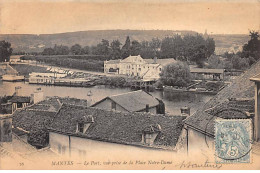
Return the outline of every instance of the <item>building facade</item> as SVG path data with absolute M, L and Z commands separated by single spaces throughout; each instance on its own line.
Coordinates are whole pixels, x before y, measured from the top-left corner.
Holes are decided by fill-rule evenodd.
M 104 73 L 109 73 L 114 74 L 125 75 L 129 76 L 136 77 L 147 80 L 156 80 L 160 78 L 160 74 L 162 70 L 163 66 L 167 65 L 168 64 L 176 62 L 173 58 L 169 59 L 156 59 L 158 58 L 150 59 L 144 59 L 139 55 L 137 56 L 130 56 L 122 60 L 115 60 L 105 61 L 104 64 Z

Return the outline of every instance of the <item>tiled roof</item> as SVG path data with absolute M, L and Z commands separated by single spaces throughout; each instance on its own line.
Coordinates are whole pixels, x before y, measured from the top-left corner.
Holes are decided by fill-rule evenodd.
M 158 64 L 162 64 L 160 65 L 164 66 L 168 64 L 176 62 L 176 60 L 172 58 L 167 58 L 169 59 L 157 59 L 156 62 Z M 154 59 L 144 59 L 146 62 L 151 64 L 154 63 Z
M 10 100 L 10 102 L 15 103 L 30 103 L 30 97 L 22 96 L 13 96 Z
M 66 97 L 58 97 L 58 99 L 59 99 L 61 103 L 68 104 L 70 104 L 82 106 L 87 106 L 87 100 L 74 98 Z
M 62 103 L 66 103 L 80 105 L 84 105 L 86 104 L 86 100 L 77 99 L 73 98 L 49 97 L 47 99 L 30 106 L 27 107 L 21 110 L 17 110 L 13 115 L 13 120 L 14 130 L 18 135 L 22 132 L 17 129 L 21 129 L 29 132 L 29 136 L 28 141 L 33 145 L 34 145 L 41 146 L 39 145 L 45 146 L 46 143 L 47 145 L 48 135 L 45 128 L 53 119 L 55 115 L 61 107 Z
M 231 100 L 225 102 L 217 105 L 211 109 L 205 110 L 208 113 L 212 115 L 214 115 L 218 113 L 219 115 L 216 116 L 220 116 L 223 118 L 247 118 L 247 115 L 244 114 L 247 112 L 252 114 L 253 112 L 254 114 L 254 103 L 255 105 L 254 99 L 238 99 L 240 100 L 235 99 L 231 99 Z M 233 116 L 232 114 L 226 115 L 225 114 L 224 110 L 228 110 L 226 109 L 238 110 L 242 111 L 241 113 L 237 112 Z M 226 112 L 227 114 L 227 111 Z
M 119 58 L 118 60 L 110 60 L 105 63 L 107 64 L 116 64 L 120 63 L 120 62 Z
M 223 74 L 224 73 L 224 69 L 213 69 L 199 68 L 190 68 L 190 72 L 193 73 L 208 73 L 215 74 L 215 73 L 219 74 Z
M 30 132 L 31 131 L 35 129 L 39 129 L 44 128 L 45 125 L 49 123 L 54 118 L 55 112 L 42 111 L 22 109 L 23 110 L 18 110 L 14 112 L 13 117 L 13 123 L 14 127 L 18 127 Z
M 54 109 L 56 111 L 58 111 L 61 105 L 61 103 L 58 99 L 58 97 L 47 97 L 46 99 L 36 104 L 36 105 L 40 106 L 38 105 L 45 105 L 47 111 L 50 107 L 47 107 L 51 105 Z
M 260 61 L 252 66 L 240 76 L 234 79 L 234 81 L 228 86 L 223 89 L 215 96 L 204 105 L 202 109 L 198 110 L 196 113 L 189 117 L 185 120 L 185 124 L 194 128 L 200 131 L 207 132 L 214 135 L 214 121 L 215 117 L 207 113 L 211 108 L 220 109 L 217 107 L 221 107 L 221 109 L 235 109 L 236 114 L 224 114 L 223 117 L 220 113 L 218 116 L 226 118 L 245 118 L 244 112 L 239 115 L 237 110 L 249 112 L 252 112 L 253 106 L 253 102 L 252 98 L 254 97 L 254 82 L 250 81 L 250 78 L 260 73 Z M 249 99 L 248 101 L 243 101 L 243 97 Z M 232 100 L 232 98 L 236 98 L 236 101 Z M 236 115 L 235 117 L 232 115 Z
M 52 120 L 53 119 L 56 112 L 51 112 L 45 111 L 35 110 L 21 109 L 23 110 L 18 110 L 14 112 L 13 117 L 13 125 L 15 128 L 18 127 L 29 132 L 29 142 L 34 145 L 44 146 L 47 145 L 47 140 L 46 132 L 44 132 L 45 128 L 45 126 L 49 124 Z M 37 134 L 37 138 L 35 137 Z
M 174 116 L 154 115 L 147 113 L 131 113 L 112 111 L 102 110 L 102 109 L 63 104 L 59 112 L 55 117 L 49 128 L 51 130 L 61 133 L 69 134 L 85 138 L 123 144 L 136 145 L 145 145 L 141 143 L 142 139 L 142 134 L 145 129 L 150 126 L 157 124 L 161 126 L 160 132 L 156 138 L 154 142 L 154 147 L 160 147 L 164 148 L 173 149 L 175 146 L 181 133 L 183 125 L 182 121 L 187 117 L 183 116 Z M 92 123 L 85 134 L 76 133 L 76 126 L 79 119 L 87 115 L 92 115 L 94 119 L 94 123 Z
M 159 105 L 159 101 L 156 98 L 142 90 L 137 90 L 139 91 L 135 91 L 121 94 L 107 97 L 107 98 L 103 99 L 100 101 L 91 106 L 91 107 L 95 107 L 95 105 L 99 104 L 99 103 L 108 98 L 114 101 L 115 102 L 130 112 L 135 112 L 140 111 L 145 109 L 147 104 L 149 104 L 149 107 L 154 107 L 158 105 Z

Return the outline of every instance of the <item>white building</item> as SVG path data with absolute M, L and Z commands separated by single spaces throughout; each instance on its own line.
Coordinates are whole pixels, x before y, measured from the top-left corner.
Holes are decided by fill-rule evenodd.
M 161 72 L 163 67 L 168 64 L 176 62 L 173 58 L 169 59 L 156 59 L 158 58 L 150 59 L 144 59 L 139 55 L 137 56 L 130 56 L 122 60 L 115 60 L 105 61 L 104 64 L 104 73 L 108 73 L 125 75 L 129 76 L 138 77 L 145 80 L 155 80 L 159 79 L 159 75 Z

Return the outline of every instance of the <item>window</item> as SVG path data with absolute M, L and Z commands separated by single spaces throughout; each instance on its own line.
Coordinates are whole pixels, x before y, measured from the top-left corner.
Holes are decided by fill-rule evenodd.
M 22 108 L 23 106 L 23 104 L 21 103 L 17 103 L 17 108 Z
M 112 109 L 116 110 L 116 103 L 112 101 L 111 106 Z
M 82 133 L 83 133 L 84 127 L 84 123 L 78 123 L 78 131 Z

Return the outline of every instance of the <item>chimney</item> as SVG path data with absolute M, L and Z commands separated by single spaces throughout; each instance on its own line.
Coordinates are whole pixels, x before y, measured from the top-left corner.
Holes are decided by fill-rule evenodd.
M 10 114 L 0 114 L 0 143 L 3 142 L 12 142 L 12 115 Z
M 42 90 L 40 89 L 42 88 L 37 88 L 35 92 L 34 90 L 34 93 L 32 95 L 32 99 L 34 104 L 39 102 L 43 100 L 44 100 L 44 94 Z
M 190 107 L 185 106 L 180 109 L 181 110 L 181 114 L 188 114 L 186 115 L 190 116 Z
M 155 55 L 154 60 L 155 65 L 157 62 L 157 57 Z
M 149 112 L 149 104 L 146 104 L 146 109 L 145 107 L 146 112 Z
M 22 87 L 19 86 L 15 87 L 15 91 L 14 95 L 16 96 L 20 96 L 20 92 L 19 92 L 21 88 Z

